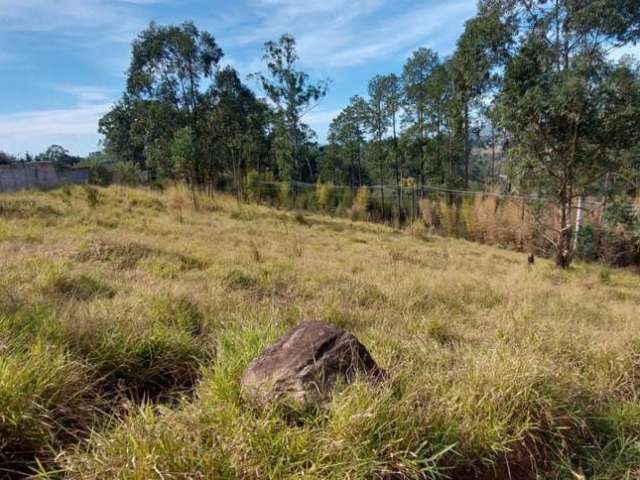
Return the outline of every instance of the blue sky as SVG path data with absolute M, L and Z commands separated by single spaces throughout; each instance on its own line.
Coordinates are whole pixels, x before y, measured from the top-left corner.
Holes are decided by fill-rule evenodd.
M 331 78 L 332 84 L 330 94 L 305 120 L 315 128 L 321 141 L 325 139 L 328 124 L 354 93 L 365 94 L 368 80 L 376 73 L 400 72 L 403 62 L 416 47 L 427 46 L 445 56 L 451 53 L 465 21 L 475 14 L 475 0 L 241 0 L 233 1 L 211 0 L 0 0 L 0 149 L 18 154 L 28 151 L 37 153 L 53 143 L 61 144 L 76 154 L 85 154 L 98 148 L 97 121 L 119 97 L 124 87 L 124 75 L 128 65 L 131 40 L 152 20 L 165 24 L 193 20 L 198 27 L 211 32 L 225 52 L 224 64 L 232 64 L 243 76 L 259 70 L 262 44 L 285 33 L 292 33 L 297 39 L 303 68 L 315 78 Z

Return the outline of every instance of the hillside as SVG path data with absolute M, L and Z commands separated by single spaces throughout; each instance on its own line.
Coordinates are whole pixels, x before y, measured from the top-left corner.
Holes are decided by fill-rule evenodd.
M 0 409 L 1 463 L 7 478 L 22 478 L 31 468 L 50 478 L 142 479 L 211 478 L 276 479 L 287 478 L 449 478 L 640 479 L 640 277 L 629 272 L 580 263 L 563 272 L 544 259 L 529 269 L 525 255 L 459 240 L 430 236 L 424 230 L 398 231 L 379 225 L 237 204 L 228 197 L 200 197 L 195 210 L 189 192 L 174 188 L 164 192 L 116 187 L 94 189 L 74 188 L 0 196 Z M 304 319 L 322 319 L 355 333 L 390 377 L 380 386 L 360 382 L 340 388 L 329 407 L 292 424 L 277 411 L 255 412 L 239 401 L 239 378 L 246 365 L 277 336 Z

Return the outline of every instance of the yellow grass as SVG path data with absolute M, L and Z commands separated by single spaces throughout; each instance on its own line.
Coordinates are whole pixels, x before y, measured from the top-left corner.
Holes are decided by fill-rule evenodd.
M 0 460 L 13 471 L 61 471 L 70 478 L 486 478 L 638 478 L 640 474 L 640 277 L 627 272 L 578 263 L 569 271 L 558 271 L 545 259 L 528 268 L 526 255 L 466 241 L 428 235 L 424 229 L 402 232 L 378 225 L 313 215 L 304 216 L 236 202 L 224 196 L 191 198 L 191 193 L 178 187 L 165 192 L 115 187 L 99 190 L 96 204 L 80 186 L 65 190 L 0 196 L 0 354 L 0 407 L 30 416 L 29 438 L 0 413 L 0 433 L 42 460 L 41 467 L 7 449 Z M 239 400 L 238 379 L 247 363 L 282 332 L 305 319 L 326 320 L 349 330 L 359 337 L 391 378 L 380 388 L 359 383 L 341 388 L 330 406 L 293 426 L 275 412 L 253 412 Z M 56 374 L 46 388 L 26 387 L 26 378 L 41 382 L 46 371 L 37 355 L 50 349 L 57 363 L 79 365 L 73 376 Z M 504 213 L 506 225 L 495 225 L 487 211 L 494 207 L 476 202 L 476 230 L 495 237 L 517 220 L 517 213 Z M 82 401 L 42 402 L 40 395 L 50 395 L 52 381 L 68 398 L 74 391 Z M 10 371 L 23 363 L 26 372 L 17 381 Z M 67 402 L 80 418 L 63 413 Z M 450 223 L 453 212 L 439 213 Z M 17 388 L 27 392 L 16 402 Z

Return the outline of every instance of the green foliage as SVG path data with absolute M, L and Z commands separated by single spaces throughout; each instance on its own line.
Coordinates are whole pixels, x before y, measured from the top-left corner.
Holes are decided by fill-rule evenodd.
M 91 162 L 89 166 L 89 183 L 94 185 L 103 186 L 108 186 L 113 180 L 113 172 L 107 167 L 103 164 L 98 162 Z
M 274 144 L 275 154 L 282 178 L 287 181 L 297 180 L 302 169 L 301 147 L 310 136 L 307 127 L 301 122 L 302 116 L 321 99 L 325 96 L 328 90 L 328 81 L 322 81 L 315 84 L 309 84 L 309 75 L 297 68 L 298 58 L 295 39 L 286 33 L 277 42 L 273 41 L 266 42 L 264 46 L 264 59 L 268 73 L 259 75 L 261 85 L 270 101 L 276 106 L 275 113 L 276 138 Z
M 70 155 L 68 150 L 59 145 L 51 145 L 46 151 L 36 156 L 34 160 L 40 162 L 49 162 L 53 163 L 58 167 L 70 166 L 79 163 L 82 159 L 78 157 Z
M 87 366 L 55 346 L 39 342 L 30 346 L 5 349 L 0 359 L 0 435 L 2 439 L 0 458 L 4 469 L 26 474 L 36 467 L 33 458 L 39 458 L 45 465 L 52 455 L 50 448 L 60 447 L 65 437 L 68 441 L 81 431 L 90 427 L 98 410 L 98 405 L 92 402 L 92 382 Z
M 140 184 L 142 180 L 142 173 L 139 167 L 135 163 L 129 162 L 116 162 L 114 170 L 114 175 L 117 182 L 124 185 L 133 186 Z
M 278 199 L 279 205 L 283 208 L 291 208 L 292 192 L 292 186 L 287 182 L 281 182 L 278 192 Z
M 171 158 L 174 166 L 175 172 L 183 178 L 190 179 L 196 167 L 196 153 L 195 142 L 192 129 L 188 126 L 178 130 L 175 135 L 171 144 Z
M 10 164 L 14 163 L 18 161 L 18 158 L 15 156 L 0 150 L 0 164 Z
M 318 207 L 322 210 L 326 211 L 328 210 L 332 210 L 336 203 L 335 200 L 335 191 L 333 185 L 330 183 L 317 183 L 315 189 L 315 195 Z

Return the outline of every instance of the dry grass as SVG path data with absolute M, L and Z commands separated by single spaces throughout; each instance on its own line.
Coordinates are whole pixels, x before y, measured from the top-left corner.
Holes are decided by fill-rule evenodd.
M 194 203 L 190 193 L 177 188 L 165 193 L 115 187 L 98 190 L 95 206 L 81 189 L 0 196 L 0 355 L 0 465 L 17 477 L 33 469 L 51 477 L 110 479 L 242 478 L 247 479 L 311 478 L 360 479 L 390 478 L 517 479 L 637 479 L 640 475 L 640 278 L 627 272 L 580 264 L 565 272 L 542 260 L 529 270 L 525 255 L 455 239 L 432 237 L 425 231 L 398 232 L 383 226 L 312 215 L 303 216 L 249 205 L 238 207 L 232 198 L 200 196 Z M 293 427 L 275 411 L 255 413 L 240 402 L 238 381 L 243 368 L 272 340 L 302 319 L 322 319 L 356 333 L 391 378 L 378 388 L 358 383 L 339 389 L 331 405 Z M 504 235 L 489 219 L 476 215 L 488 235 Z

